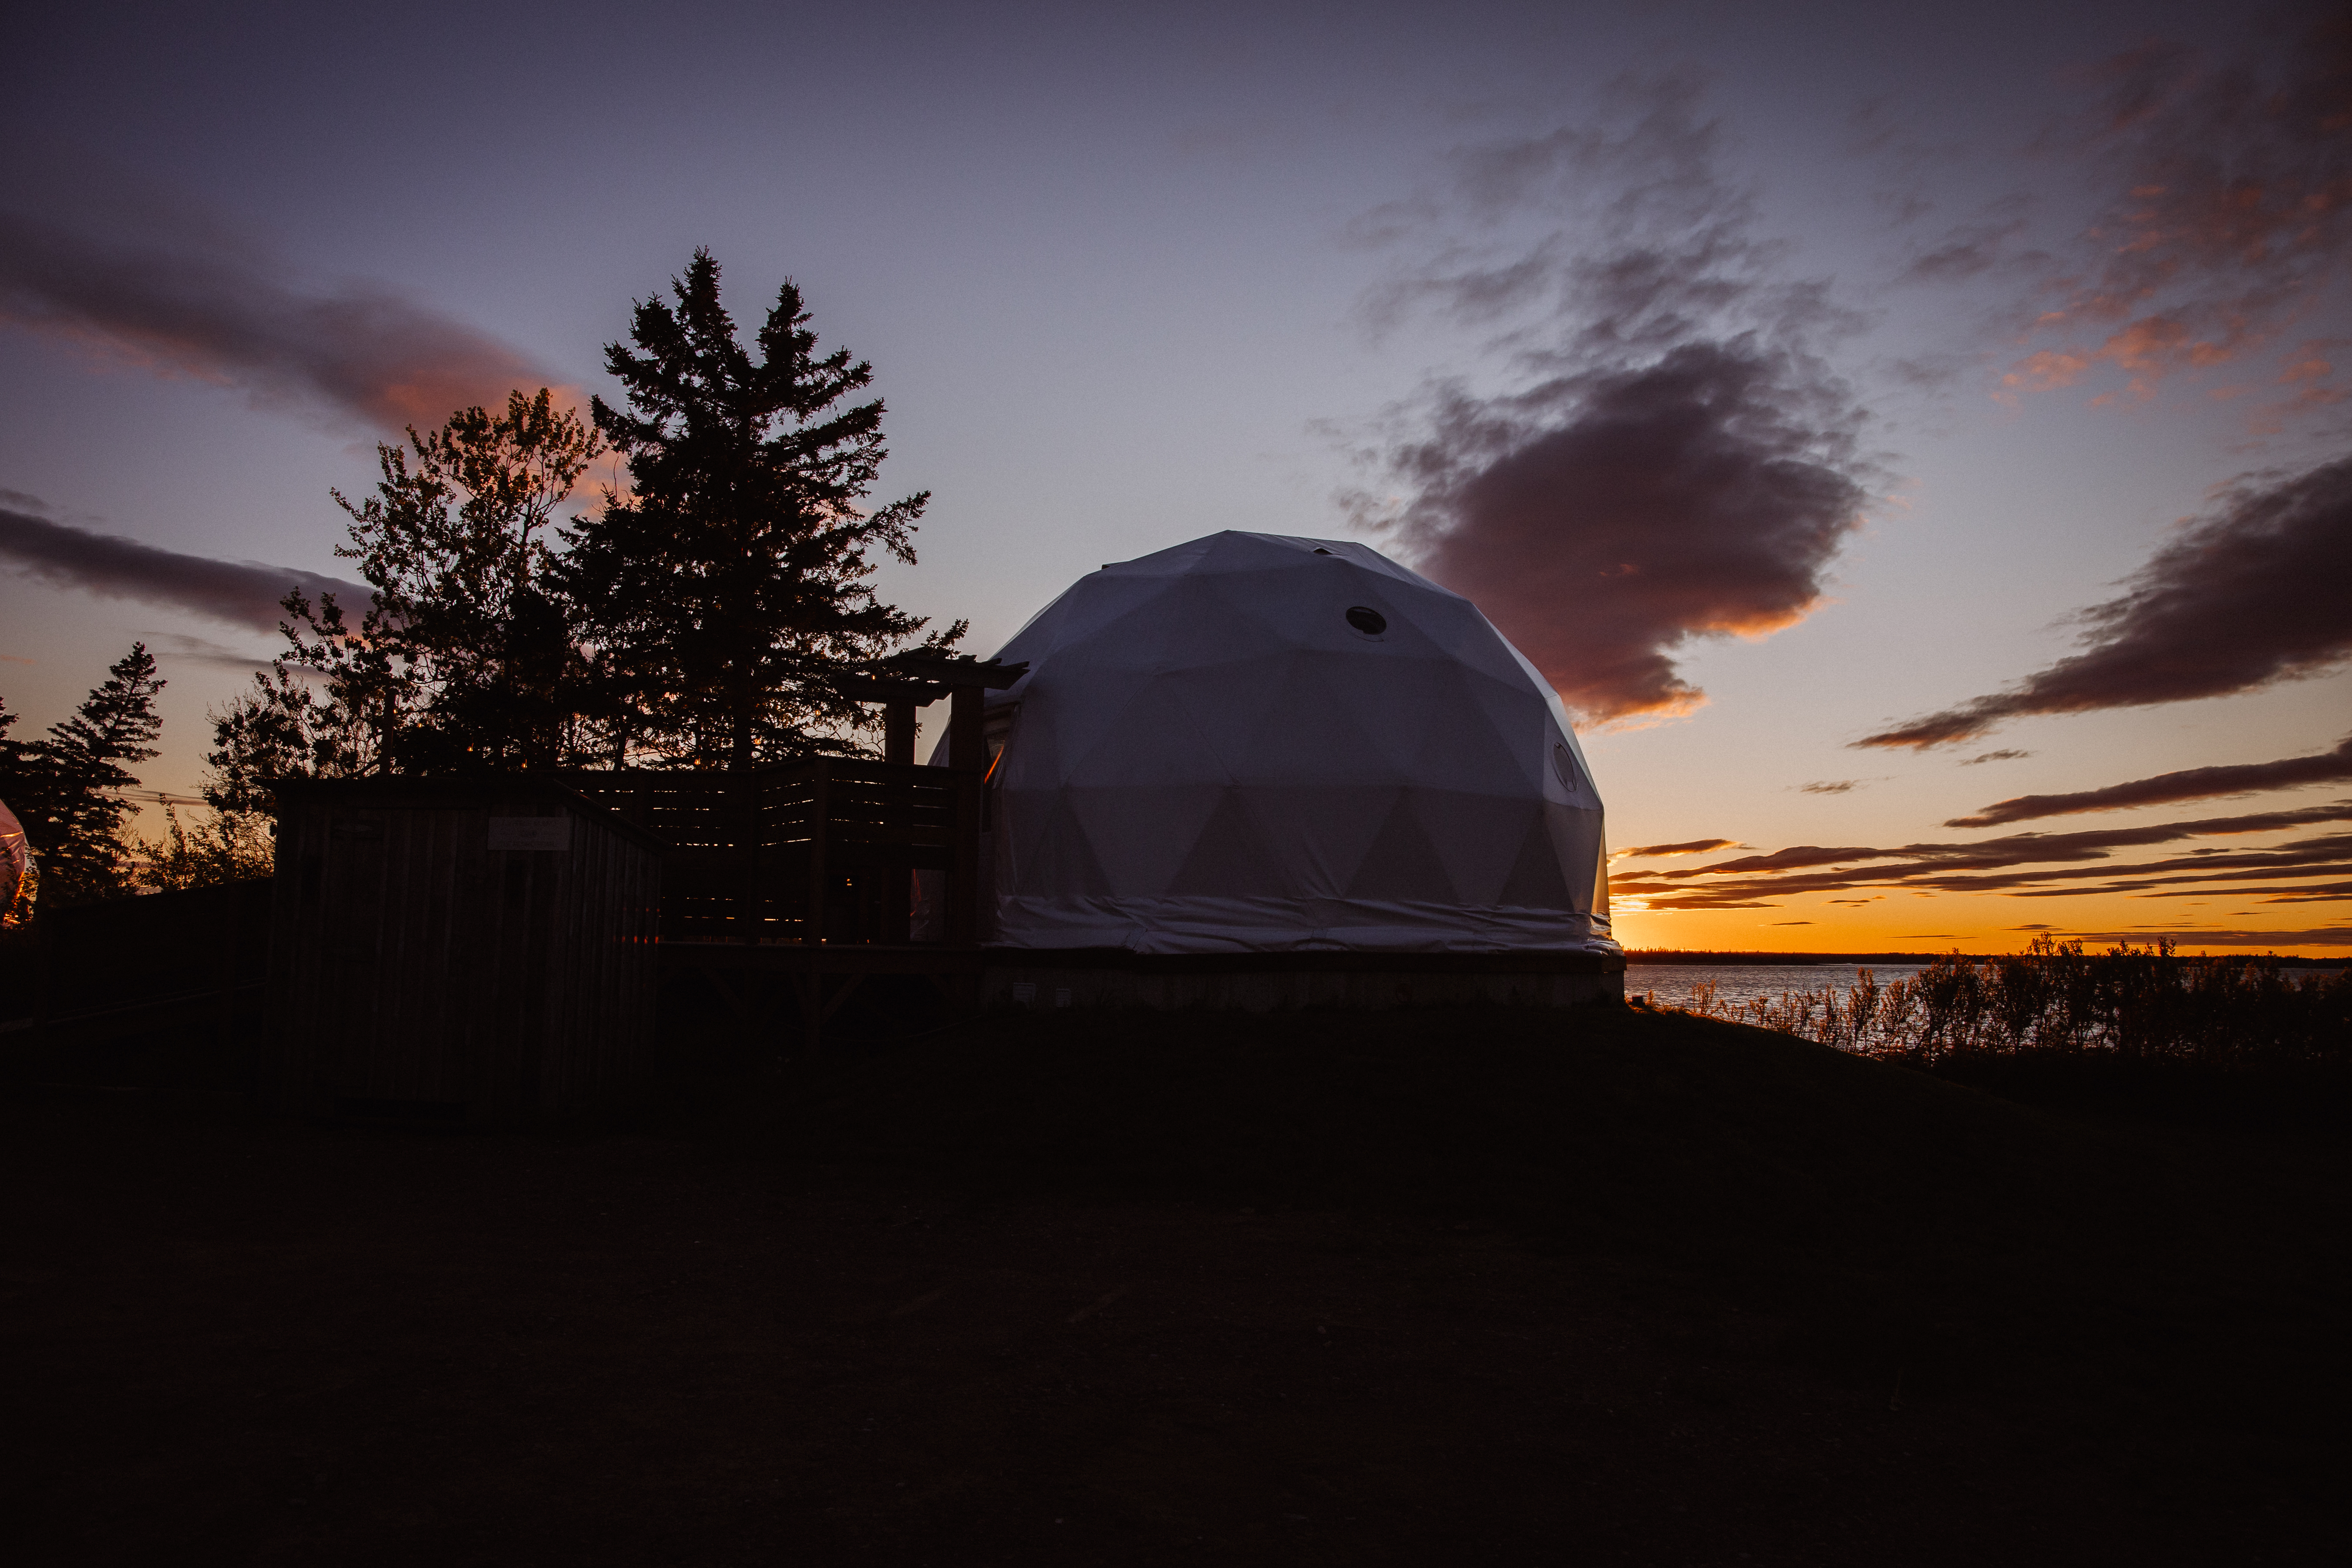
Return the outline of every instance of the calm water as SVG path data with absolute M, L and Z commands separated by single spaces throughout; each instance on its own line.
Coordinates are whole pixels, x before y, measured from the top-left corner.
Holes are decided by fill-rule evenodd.
M 1841 995 L 1855 983 L 1863 966 L 1847 963 L 1792 965 L 1693 965 L 1634 963 L 1626 969 L 1625 994 L 1632 998 L 1651 991 L 1660 1005 L 1685 1005 L 1696 986 L 1713 981 L 1718 1000 L 1737 1005 L 1761 998 L 1776 998 L 1789 992 L 1818 992 L 1826 986 L 1835 986 Z M 1880 984 L 1915 977 L 1926 966 L 1916 964 L 1866 965 Z M 2331 968 L 2289 972 L 2299 980 L 2342 973 Z
M 1718 1000 L 1738 1005 L 1759 998 L 1776 998 L 1787 992 L 1817 991 L 1834 985 L 1841 994 L 1855 983 L 1862 967 L 1848 963 L 1798 965 L 1725 965 L 1628 964 L 1624 987 L 1628 998 L 1653 992 L 1660 1005 L 1685 1005 L 1696 985 L 1712 981 Z M 1915 964 L 1867 965 L 1880 984 L 1916 976 L 1926 966 Z

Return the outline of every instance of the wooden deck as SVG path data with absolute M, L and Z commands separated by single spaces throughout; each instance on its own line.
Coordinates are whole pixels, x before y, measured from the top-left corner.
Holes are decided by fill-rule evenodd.
M 958 1008 L 976 1005 L 981 963 L 977 941 L 982 776 L 977 771 L 847 758 L 813 758 L 747 772 L 639 770 L 566 773 L 561 782 L 666 842 L 658 949 L 664 972 L 708 985 L 750 1027 L 773 1026 L 773 992 L 788 990 L 803 1047 L 815 1048 L 824 1026 L 870 976 L 924 975 Z M 937 893 L 938 908 L 918 912 L 918 874 Z
M 976 772 L 846 758 L 815 758 L 745 772 L 637 770 L 565 773 L 562 782 L 666 842 L 661 941 L 766 945 L 907 945 L 913 942 L 915 874 L 937 872 L 942 884 L 941 940 L 949 947 L 971 946 L 977 939 L 978 862 L 982 780 Z

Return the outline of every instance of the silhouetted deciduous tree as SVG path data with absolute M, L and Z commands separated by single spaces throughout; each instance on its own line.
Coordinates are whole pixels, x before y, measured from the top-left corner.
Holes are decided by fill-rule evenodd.
M 927 491 L 868 510 L 862 506 L 885 458 L 881 400 L 842 405 L 871 382 L 871 367 L 840 349 L 821 356 L 799 289 L 786 281 L 749 353 L 719 299 L 719 268 L 707 250 L 698 250 L 670 304 L 656 299 L 636 305 L 629 344 L 608 344 L 607 367 L 626 389 L 628 411 L 594 402 L 595 425 L 629 463 L 630 487 L 572 532 L 564 579 L 584 613 L 608 695 L 605 717 L 614 761 L 634 753 L 733 768 L 811 752 L 861 750 L 854 736 L 874 719 L 836 688 L 842 676 L 900 645 L 925 623 L 877 599 L 870 581 L 882 553 L 912 564 L 915 525 L 929 500 Z M 950 647 L 962 633 L 961 623 L 928 642 Z
M 331 595 L 313 604 L 298 592 L 286 598 L 288 652 L 244 695 L 213 715 L 216 736 L 207 797 L 218 811 L 266 809 L 258 781 L 270 776 L 345 776 L 385 773 L 421 774 L 561 764 L 597 743 L 583 731 L 581 683 L 589 673 L 573 636 L 573 612 L 553 579 L 547 533 L 554 512 L 602 447 L 596 433 L 541 388 L 533 398 L 514 392 L 502 414 L 469 407 L 428 435 L 410 429 L 407 447 L 380 444 L 377 493 L 357 503 L 332 492 L 351 521 L 338 555 L 356 561 L 372 594 L 355 626 Z
M 167 830 L 158 841 L 138 841 L 138 860 L 131 879 L 137 887 L 163 892 L 268 877 L 274 870 L 274 847 L 268 818 L 258 813 L 207 812 L 192 828 L 183 824 L 174 806 L 166 805 Z
M 336 552 L 357 563 L 374 593 L 361 642 L 382 654 L 400 721 L 390 744 L 396 771 L 421 773 L 560 763 L 576 748 L 575 657 L 570 609 L 550 579 L 553 562 L 545 535 L 554 512 L 603 447 L 597 434 L 541 388 L 532 399 L 514 392 L 503 415 L 470 407 L 429 436 L 409 432 L 414 461 L 397 447 L 378 447 L 383 475 L 375 495 L 354 506 L 337 492 L 335 499 L 351 518 L 350 542 Z

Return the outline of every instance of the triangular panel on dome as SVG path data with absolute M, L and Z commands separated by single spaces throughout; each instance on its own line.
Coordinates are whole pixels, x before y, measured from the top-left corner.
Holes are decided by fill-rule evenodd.
M 1400 790 L 1378 833 L 1345 891 L 1351 900 L 1374 902 L 1423 901 L 1444 907 L 1459 901 L 1453 871 L 1431 840 L 1420 811 L 1407 791 Z
M 1278 859 L 1234 791 L 1227 791 L 1219 797 L 1213 811 L 1194 835 L 1182 860 L 1165 885 L 1164 893 L 1171 897 L 1255 898 L 1281 896 L 1287 890 Z
M 1529 813 L 1518 852 L 1492 901 L 1499 905 L 1520 907 L 1554 907 L 1571 899 L 1570 889 L 1562 869 L 1560 855 L 1545 812 L 1539 809 Z

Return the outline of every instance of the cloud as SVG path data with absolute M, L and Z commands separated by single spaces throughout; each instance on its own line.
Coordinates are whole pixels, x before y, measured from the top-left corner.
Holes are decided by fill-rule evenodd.
M 1958 765 L 1971 766 L 2003 761 L 2022 760 L 2031 757 L 2033 753 L 2023 750 L 2004 749 L 1989 752 L 1962 761 Z
M 1612 877 L 1612 895 L 1641 899 L 1653 910 L 1749 908 L 1776 898 L 1883 888 L 1916 893 L 2013 891 L 2019 896 L 2069 896 L 2074 892 L 2131 891 L 2169 881 L 2226 881 L 2325 873 L 2352 862 L 2352 834 L 2335 834 L 2258 850 L 2232 851 L 2211 846 L 2167 860 L 2126 865 L 2109 864 L 2115 851 L 2205 837 L 2231 837 L 2352 820 L 2352 799 L 2327 805 L 2116 829 L 2012 835 L 1971 844 L 1916 844 L 1889 848 L 1798 847 L 1682 869 L 1644 869 Z M 2041 885 L 2088 881 L 2104 881 L 2103 887 L 2021 891 Z M 2115 879 L 2156 878 L 2126 884 Z
M 1799 786 L 1801 792 L 1811 795 L 1834 795 L 1848 793 L 1861 786 L 1864 781 L 1850 780 L 1817 781 Z
M 2352 924 L 2294 930 L 2265 931 L 2171 929 L 2076 933 L 2083 941 L 2147 943 L 2159 935 L 2168 937 L 2180 946 L 2228 946 L 2273 948 L 2282 946 L 2352 947 Z
M 164 550 L 122 537 L 95 533 L 10 507 L 0 507 L 0 559 L 22 575 L 51 585 L 189 611 L 253 630 L 275 632 L 284 616 L 278 602 L 296 587 L 312 597 L 333 592 L 342 605 L 355 609 L 367 604 L 369 590 L 362 585 L 291 568 L 224 561 Z
M 272 662 L 273 654 L 264 654 L 257 656 L 205 638 L 180 633 L 158 633 L 152 640 L 160 658 L 167 662 L 194 664 L 253 674 Z M 339 601 L 350 602 L 339 592 Z M 353 590 L 364 594 L 365 589 Z
M 2014 797 L 1991 805 L 1975 815 L 1946 821 L 1944 826 L 1963 828 L 1998 826 L 2018 821 L 2214 797 L 2352 779 L 2352 735 L 2347 735 L 2333 752 L 2261 763 L 2225 765 L 2182 770 L 2089 791 Z
M 0 321 L 79 344 L 105 361 L 242 389 L 262 403 L 293 403 L 332 411 L 395 435 L 409 424 L 434 428 L 465 405 L 501 406 L 510 390 L 552 384 L 552 379 L 517 349 L 377 284 L 357 282 L 320 289 L 296 279 L 286 264 L 174 203 L 116 194 L 110 209 L 73 203 L 81 210 L 63 220 L 0 208 Z
M 2228 890 L 2232 898 L 2261 898 L 2270 903 L 2338 901 L 2352 900 L 2352 880 L 2319 886 L 2295 888 L 2283 887 L 2232 888 Z M 2151 899 L 2195 897 L 2205 889 L 2175 889 L 2143 893 L 2137 896 Z
M 1612 854 L 1611 859 L 1643 858 L 1665 858 L 1715 851 L 1718 849 L 1746 847 L 1736 841 L 1724 838 L 1705 838 L 1675 843 L 1630 847 L 1618 850 Z
M 1518 392 L 1489 395 L 1445 382 L 1394 416 L 1380 461 L 1387 499 L 1348 498 L 1360 522 L 1397 531 L 1420 571 L 1477 602 L 1581 716 L 1601 721 L 1685 711 L 1705 700 L 1675 662 L 1697 639 L 1762 636 L 1803 619 L 1822 599 L 1828 565 L 1862 516 L 1873 471 L 1857 449 L 1863 415 L 1819 351 L 1857 325 L 1820 283 L 1783 278 L 1779 248 L 1753 235 L 1753 197 L 1715 173 L 1719 131 L 1700 114 L 1696 83 L 1679 78 L 1620 87 L 1605 123 L 1468 149 L 1456 156 L 1446 199 L 1391 209 L 1452 226 L 1434 254 L 1408 268 L 1366 302 L 1376 325 L 1417 310 L 1499 331 L 1492 342 L 1530 383 Z
M 2097 75 L 2095 95 L 2068 135 L 2087 148 L 2109 195 L 2038 304 L 2032 335 L 2044 343 L 2012 365 L 2001 383 L 2008 395 L 2071 385 L 2096 370 L 2122 377 L 2123 386 L 2100 399 L 2149 397 L 2165 379 L 2240 361 L 2273 344 L 2340 282 L 2352 234 L 2352 22 L 2334 16 L 2270 59 L 2212 60 L 2179 46 L 2152 42 L 2116 58 Z M 2270 413 L 2326 405 L 2340 397 L 2300 349 L 2280 379 L 2290 386 Z M 1954 276 L 1967 275 L 1979 251 L 1962 243 L 1953 258 L 1935 261 Z
M 2090 627 L 2084 649 L 2038 672 L 2008 691 L 1991 694 L 1864 738 L 1856 746 L 1929 748 L 1972 739 L 2015 717 L 2143 706 L 2223 695 L 2324 673 L 2352 658 L 2352 593 L 2325 590 L 2324 584 L 2352 582 L 2352 459 L 2340 459 L 2281 480 L 2242 479 L 2126 582 L 2123 595 L 2080 613 Z
M 2263 901 L 2273 904 L 2307 902 L 2343 901 L 2352 899 L 2352 880 L 2315 888 L 2297 889 L 2235 889 L 2240 896 L 2278 895 L 2265 898 Z

